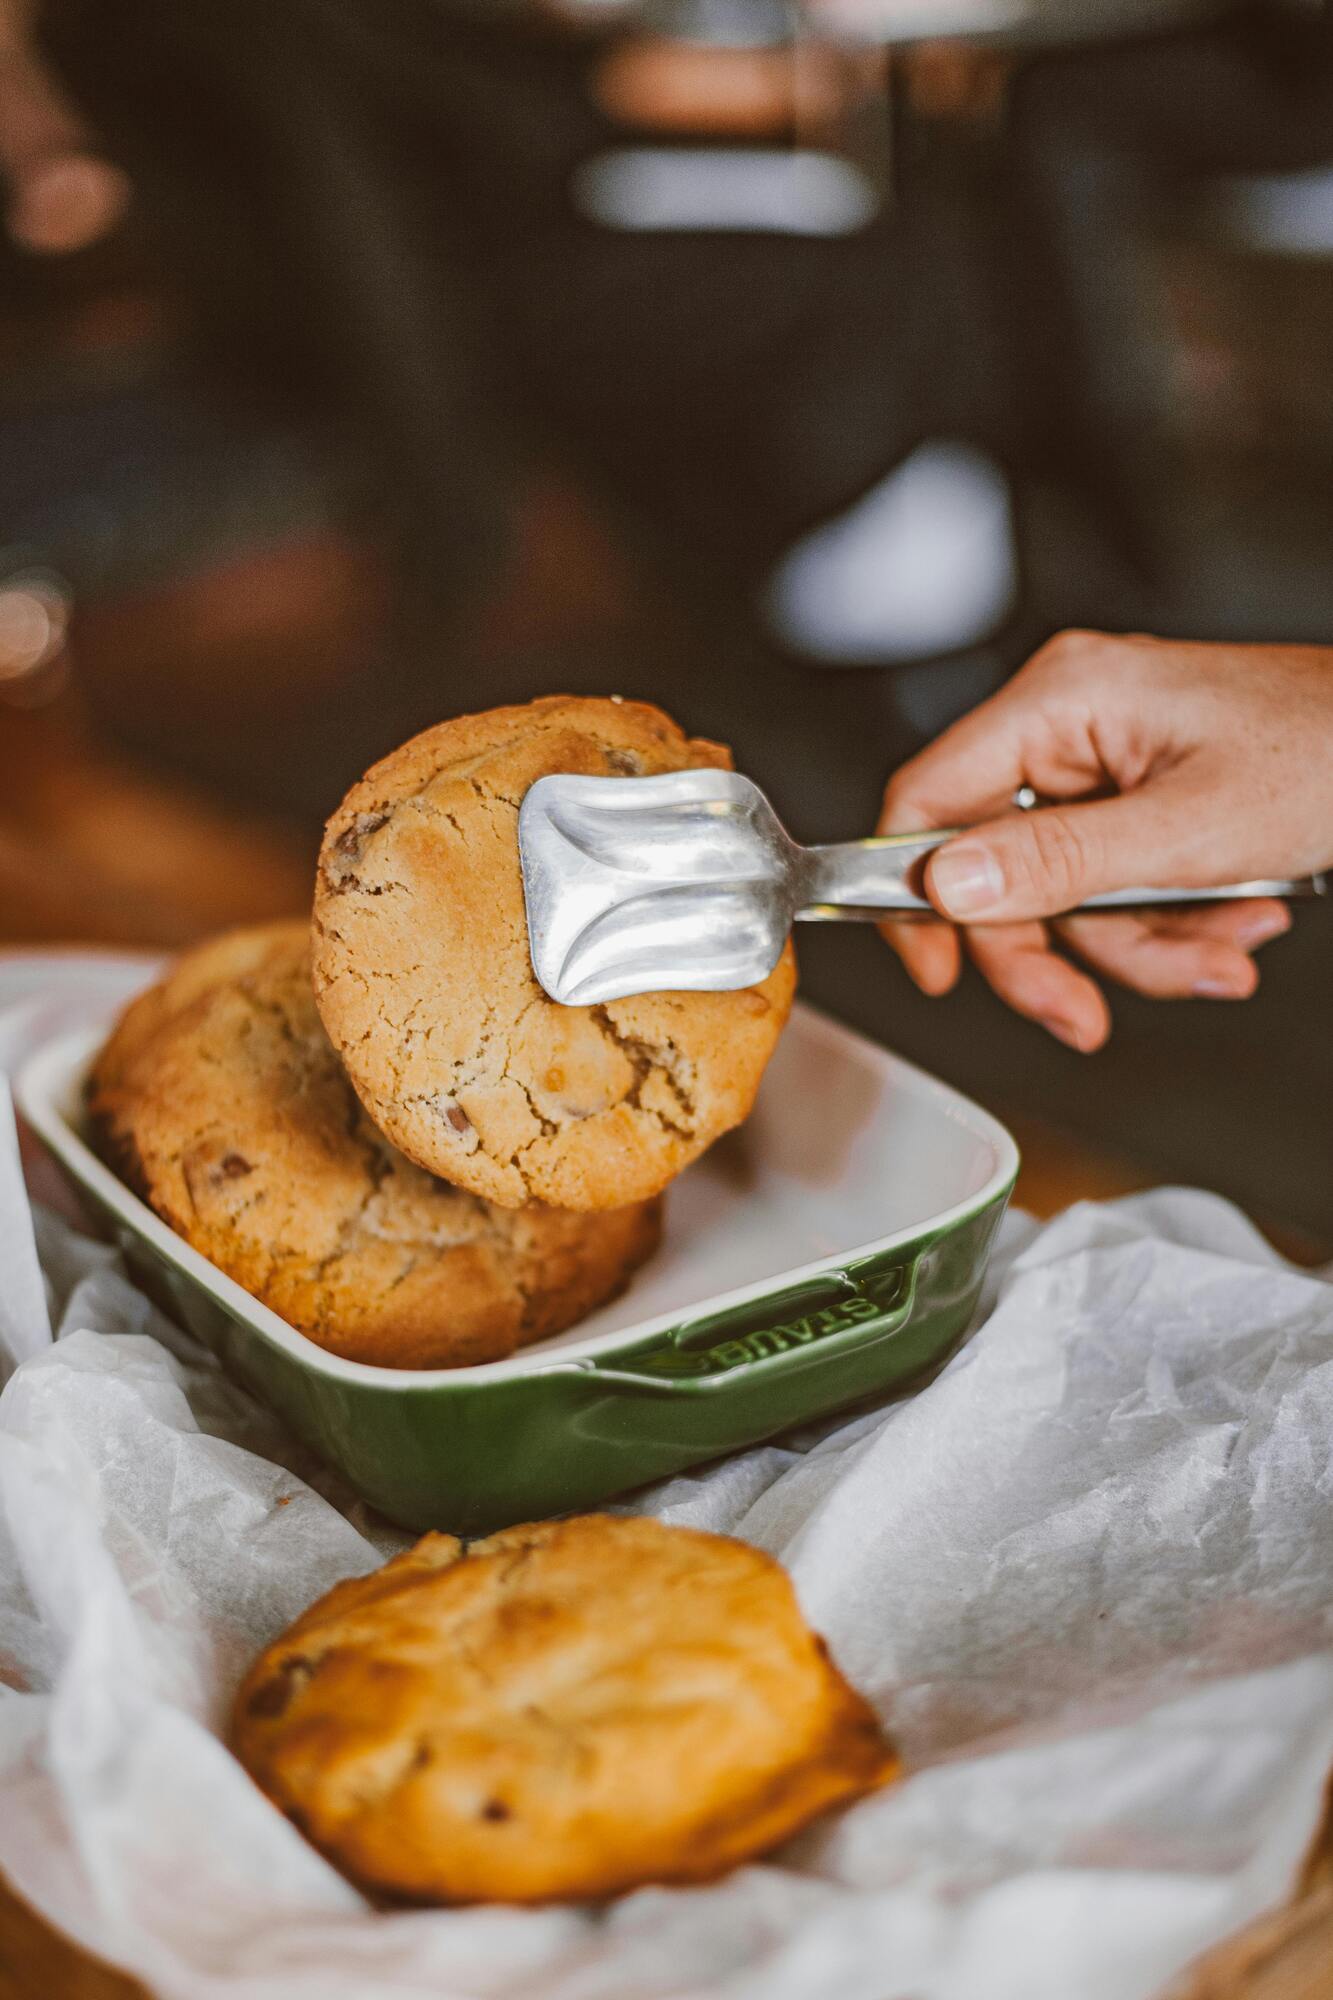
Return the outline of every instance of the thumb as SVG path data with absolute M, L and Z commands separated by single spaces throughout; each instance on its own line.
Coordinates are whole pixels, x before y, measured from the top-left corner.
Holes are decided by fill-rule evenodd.
M 1207 816 L 1190 807 L 1185 796 L 1167 797 L 1168 787 L 1147 787 L 1114 798 L 1013 814 L 969 829 L 933 853 L 926 871 L 925 886 L 932 902 L 946 916 L 960 923 L 1021 921 L 1060 914 L 1092 896 L 1132 886 L 1206 886 L 1216 873 L 1208 868 Z

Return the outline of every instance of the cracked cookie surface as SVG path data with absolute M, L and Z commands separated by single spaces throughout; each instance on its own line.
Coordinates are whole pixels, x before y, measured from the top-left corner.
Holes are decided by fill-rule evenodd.
M 434 1533 L 375 1573 L 339 1584 L 261 1654 L 236 1695 L 231 1745 L 264 1791 L 344 1870 L 365 1885 L 424 1900 L 538 1902 L 608 1897 L 645 1883 L 707 1881 L 785 1839 L 821 1811 L 886 1781 L 897 1767 L 872 1709 L 846 1682 L 803 1620 L 786 1573 L 769 1555 L 739 1541 L 641 1518 L 592 1515 L 510 1529 L 468 1546 Z
M 314 911 L 314 987 L 325 1024 L 372 1119 L 409 1156 L 434 1173 L 505 1206 L 532 1200 L 587 1211 L 654 1195 L 722 1133 L 744 1120 L 790 1009 L 796 975 L 791 947 L 763 984 L 736 992 L 657 992 L 590 1008 L 558 1006 L 537 985 L 530 963 L 517 839 L 518 806 L 531 783 L 553 772 L 625 776 L 732 764 L 724 747 L 688 737 L 656 707 L 625 701 L 560 697 L 457 719 L 425 732 L 373 767 L 330 820 L 321 852 Z
M 87 1105 L 99 1149 L 131 1187 L 203 1255 L 320 1345 L 355 1360 L 390 1366 L 445 1367 L 493 1360 L 571 1325 L 618 1292 L 657 1244 L 661 1221 L 657 1202 L 587 1216 L 548 1208 L 502 1209 L 429 1175 L 395 1150 L 366 1116 L 319 1021 L 310 981 L 308 924 L 291 922 L 227 934 L 187 953 L 161 982 L 132 1002 L 92 1068 Z

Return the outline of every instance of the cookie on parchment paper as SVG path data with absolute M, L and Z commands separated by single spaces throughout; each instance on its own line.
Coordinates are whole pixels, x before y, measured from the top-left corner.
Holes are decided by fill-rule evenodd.
M 557 1005 L 537 985 L 530 962 L 517 837 L 518 806 L 530 785 L 546 774 L 645 775 L 732 763 L 723 746 L 687 737 L 660 709 L 626 700 L 557 697 L 444 722 L 391 753 L 354 786 L 329 823 L 321 852 L 314 908 L 314 978 L 322 1019 L 368 1112 L 399 1148 L 432 1172 L 505 1206 L 535 1200 L 590 1211 L 652 1196 L 748 1112 L 793 1000 L 796 967 L 790 946 L 765 982 L 736 992 L 658 992 L 593 1007 Z
M 434 1533 L 375 1573 L 338 1585 L 261 1654 L 236 1695 L 231 1745 L 262 1788 L 331 1859 L 362 1885 L 415 1899 L 533 1903 L 608 1897 L 646 1883 L 704 1882 L 777 1844 L 826 1808 L 852 1799 L 892 1777 L 897 1764 L 869 1705 L 847 1684 L 801 1616 L 788 1576 L 771 1557 L 742 1542 L 639 1518 L 592 1515 L 514 1528 L 468 1545 Z
M 188 952 L 160 983 L 132 1002 L 92 1068 L 87 1107 L 100 1150 L 131 1187 L 204 1256 L 320 1345 L 351 1359 L 387 1366 L 444 1367 L 502 1359 L 517 1348 L 566 1328 L 619 1292 L 657 1244 L 662 1219 L 655 1201 L 588 1216 L 548 1208 L 500 1209 L 429 1175 L 396 1152 L 366 1117 L 319 1021 L 310 981 L 308 923 L 292 922 L 230 933 Z

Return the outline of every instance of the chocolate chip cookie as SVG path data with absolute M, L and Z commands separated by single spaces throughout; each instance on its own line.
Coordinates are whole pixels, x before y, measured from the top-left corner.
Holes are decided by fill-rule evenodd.
M 731 763 L 723 746 L 689 738 L 656 707 L 611 699 L 555 698 L 444 722 L 391 753 L 354 787 L 329 823 L 321 853 L 314 908 L 314 978 L 320 1014 L 370 1116 L 404 1153 L 432 1172 L 506 1207 L 533 1200 L 585 1211 L 653 1196 L 715 1139 L 746 1116 L 790 1008 L 796 976 L 791 947 L 763 984 L 736 992 L 658 992 L 588 1008 L 557 1005 L 537 985 L 530 962 L 517 839 L 518 806 L 530 785 L 545 774 L 642 775 Z
M 770 1557 L 739 1541 L 646 1520 L 595 1515 L 510 1529 L 468 1546 L 435 1533 L 376 1573 L 338 1585 L 260 1655 L 234 1703 L 231 1745 L 261 1787 L 332 1860 L 362 1884 L 418 1899 L 533 1903 L 606 1897 L 646 1883 L 703 1882 L 776 1845 L 824 1809 L 884 1783 L 897 1766 L 870 1707 L 846 1682 L 803 1620 L 786 1573 Z
M 161 983 L 132 1003 L 92 1069 L 87 1106 L 97 1143 L 113 1167 L 176 1231 L 240 1284 L 320 1345 L 349 1358 L 388 1366 L 443 1367 L 494 1360 L 570 1325 L 618 1292 L 658 1242 L 661 1216 L 655 1202 L 587 1216 L 546 1208 L 500 1209 L 429 1175 L 397 1153 L 366 1117 L 320 1024 L 310 983 L 308 924 L 293 923 L 228 934 L 187 954 Z

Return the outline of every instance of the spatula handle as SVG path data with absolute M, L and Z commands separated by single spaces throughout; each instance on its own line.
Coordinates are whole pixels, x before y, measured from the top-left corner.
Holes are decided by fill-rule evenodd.
M 797 915 L 801 921 L 881 921 L 888 915 L 907 918 L 939 917 L 921 890 L 921 871 L 930 853 L 965 830 L 956 828 L 814 847 L 803 851 L 801 894 L 805 900 Z M 1068 913 L 1194 905 L 1261 897 L 1308 899 L 1330 895 L 1329 878 L 1321 874 L 1302 878 L 1259 880 L 1203 887 L 1130 887 L 1089 898 Z

